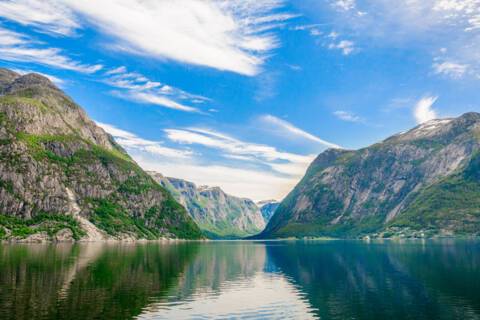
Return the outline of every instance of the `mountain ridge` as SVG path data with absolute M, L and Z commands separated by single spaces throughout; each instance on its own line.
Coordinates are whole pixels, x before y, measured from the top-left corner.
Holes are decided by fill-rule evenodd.
M 480 186 L 476 180 L 467 179 L 466 171 L 475 176 L 477 168 L 471 163 L 476 163 L 480 148 L 480 113 L 467 113 L 457 118 L 431 120 L 403 133 L 394 135 L 368 147 L 357 150 L 329 149 L 319 155 L 312 163 L 303 178 L 282 202 L 265 229 L 257 238 L 276 237 L 326 236 L 331 237 L 352 237 L 373 236 L 378 237 L 405 236 L 422 237 L 440 235 L 478 234 L 480 222 L 480 205 L 476 200 L 476 191 L 480 192 Z M 439 198 L 436 203 L 429 200 L 436 197 L 435 193 L 451 200 L 450 206 Z M 440 208 L 437 203 L 444 203 Z
M 212 238 L 241 238 L 255 234 L 263 230 L 265 223 L 260 210 L 253 201 L 247 198 L 236 197 L 226 193 L 219 186 L 207 186 L 203 185 L 198 187 L 192 182 L 181 179 L 164 176 L 158 172 L 150 171 L 148 173 L 159 183 L 172 193 L 176 200 L 180 202 L 187 210 L 203 231 Z
M 89 241 L 115 239 L 202 238 L 201 232 L 185 211 L 164 188 L 154 182 L 106 132 L 89 119 L 84 110 L 46 78 L 37 74 L 20 75 L 7 69 L 0 69 L 0 238 L 25 241 L 64 240 L 84 240 Z

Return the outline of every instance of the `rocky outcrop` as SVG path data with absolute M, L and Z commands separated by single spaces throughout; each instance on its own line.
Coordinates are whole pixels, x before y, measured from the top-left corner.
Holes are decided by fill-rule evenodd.
M 156 172 L 149 172 L 150 175 L 159 183 L 171 192 L 174 197 L 178 201 L 184 206 L 201 229 L 208 235 L 213 238 L 237 238 L 255 234 L 261 231 L 265 226 L 265 222 L 259 209 L 254 202 L 248 199 L 235 197 L 227 194 L 218 187 L 210 187 L 202 186 L 198 187 L 193 183 L 180 179 L 165 177 L 161 174 Z
M 34 234 L 45 232 L 51 240 L 57 236 L 62 239 L 69 235 L 63 230 L 60 236 L 55 234 L 66 228 L 71 229 L 73 238 L 88 240 L 113 239 L 134 239 L 141 238 L 154 239 L 162 237 L 177 238 L 196 238 L 201 236 L 201 232 L 181 205 L 176 202 L 170 194 L 139 167 L 113 139 L 93 122 L 82 109 L 45 77 L 35 74 L 19 75 L 8 70 L 0 69 L 0 224 L 0 237 L 16 238 L 20 237 L 27 238 Z
M 397 236 L 406 237 L 424 237 L 440 235 L 478 234 L 480 230 L 480 179 L 479 139 L 480 135 L 480 114 L 469 113 L 455 119 L 432 120 L 404 133 L 398 134 L 372 146 L 355 151 L 331 149 L 319 155 L 309 168 L 305 176 L 281 204 L 260 237 L 317 236 L 348 237 L 370 236 L 383 237 Z

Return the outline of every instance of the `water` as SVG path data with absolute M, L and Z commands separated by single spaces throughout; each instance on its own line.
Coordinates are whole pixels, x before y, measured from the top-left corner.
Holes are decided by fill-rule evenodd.
M 40 245 L 0 245 L 0 319 L 266 319 L 480 319 L 480 243 L 472 241 L 444 241 L 378 242 L 347 241 L 243 242 L 110 244 Z

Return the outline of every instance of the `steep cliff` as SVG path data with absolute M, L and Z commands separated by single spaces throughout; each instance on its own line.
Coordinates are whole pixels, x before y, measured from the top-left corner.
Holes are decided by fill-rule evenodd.
M 0 238 L 37 240 L 52 239 L 62 240 L 79 239 L 90 240 L 134 238 L 154 239 L 159 237 L 190 238 L 201 238 L 201 232 L 181 205 L 176 202 L 170 194 L 139 167 L 110 136 L 89 119 L 85 112 L 46 78 L 37 74 L 20 75 L 5 69 L 0 70 Z
M 156 172 L 149 172 L 150 175 L 159 183 L 171 192 L 174 197 L 184 206 L 201 229 L 208 235 L 213 238 L 237 238 L 255 234 L 263 230 L 265 223 L 260 211 L 253 201 L 248 199 L 235 197 L 227 194 L 218 187 L 197 187 L 194 183 L 179 179 L 166 177 Z
M 275 214 L 259 237 L 317 236 L 356 237 L 368 235 L 381 237 L 400 236 L 426 237 L 436 235 L 480 234 L 480 114 L 468 113 L 458 118 L 429 121 L 407 132 L 398 134 L 372 146 L 356 151 L 330 149 L 319 155 L 309 168 L 305 176 L 281 204 Z

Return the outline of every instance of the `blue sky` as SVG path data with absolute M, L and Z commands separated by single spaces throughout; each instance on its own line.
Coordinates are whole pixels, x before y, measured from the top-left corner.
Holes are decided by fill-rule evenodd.
M 320 152 L 330 147 L 354 149 L 364 147 L 430 119 L 457 116 L 468 111 L 478 111 L 480 63 L 480 0 L 305 0 L 301 1 L 265 0 L 228 1 L 70 0 L 0 0 L 0 65 L 22 72 L 39 72 L 48 76 L 79 103 L 94 120 L 117 139 L 142 167 L 200 184 L 217 185 L 232 194 L 257 200 L 273 198 L 280 200 L 300 179 L 308 165 Z

